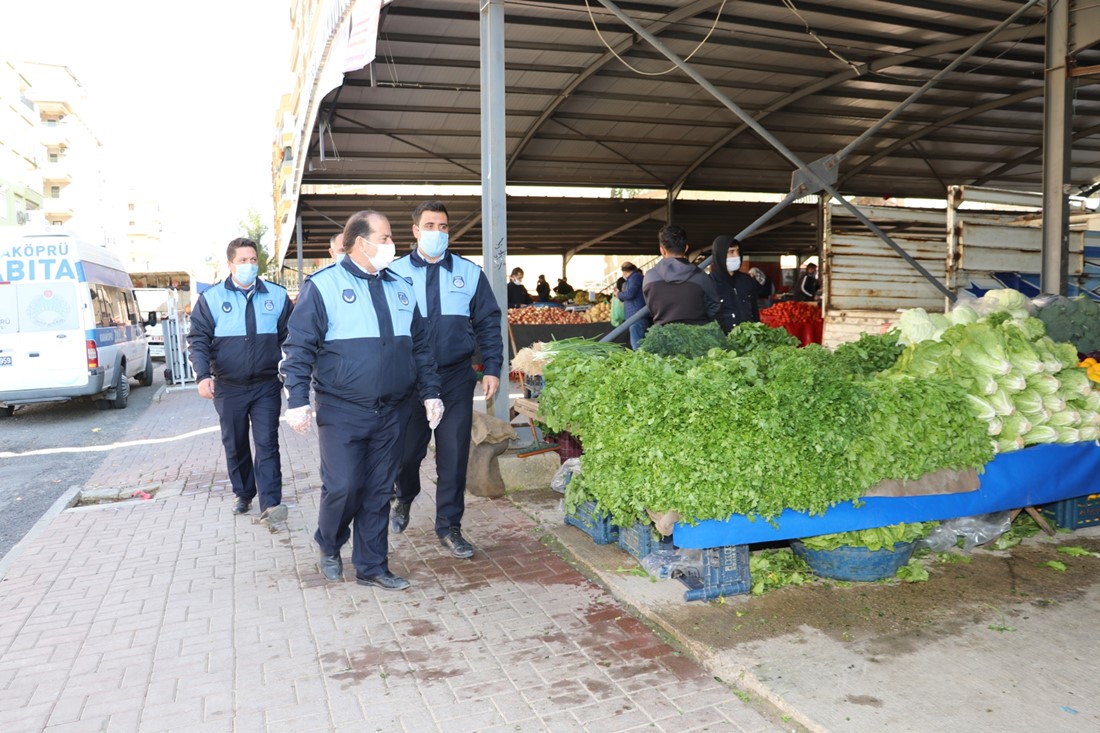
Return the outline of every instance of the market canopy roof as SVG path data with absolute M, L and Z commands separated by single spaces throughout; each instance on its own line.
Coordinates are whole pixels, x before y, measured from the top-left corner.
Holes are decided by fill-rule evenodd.
M 513 185 L 787 193 L 794 166 L 703 88 L 594 0 L 505 3 L 505 54 L 507 183 Z M 844 148 L 1026 3 L 1006 0 L 968 0 L 964 3 L 914 0 L 663 0 L 618 2 L 619 6 L 802 159 L 811 164 Z M 362 199 L 310 193 L 312 184 L 480 184 L 479 11 L 469 0 L 393 0 L 380 10 L 376 61 L 344 76 L 343 84 L 324 97 L 310 139 L 298 206 L 307 256 L 323 256 L 329 237 L 352 211 L 371 206 L 396 213 L 395 228 L 400 229 L 415 201 Z M 1035 191 L 1041 188 L 1045 28 L 1043 4 L 1035 4 L 843 160 L 835 184 L 847 196 L 944 198 L 946 185 L 965 184 Z M 662 201 L 572 201 L 508 198 L 508 249 L 511 254 L 563 253 L 581 246 L 590 254 L 652 252 L 655 230 L 667 214 Z M 1086 190 L 1100 175 L 1100 92 L 1081 74 L 1073 89 L 1072 184 Z M 754 219 L 760 204 L 675 202 L 672 215 L 698 243 Z M 461 251 L 480 252 L 479 205 L 475 197 L 453 200 L 452 219 L 465 228 L 456 243 Z M 759 249 L 811 243 L 814 221 L 793 209 L 785 213 L 797 223 L 760 235 Z M 1100 63 L 1100 52 L 1086 48 L 1072 58 L 1080 70 Z M 1074 19 L 1077 34 L 1085 36 L 1093 23 L 1082 11 Z

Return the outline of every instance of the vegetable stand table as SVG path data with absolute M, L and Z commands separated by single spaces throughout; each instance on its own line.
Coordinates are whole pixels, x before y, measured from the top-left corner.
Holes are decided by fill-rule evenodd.
M 950 519 L 1035 506 L 1096 493 L 1100 475 L 1100 444 L 1090 443 L 1044 444 L 998 455 L 986 465 L 977 490 L 957 493 L 914 496 L 864 498 L 857 508 L 852 501 L 839 504 L 817 516 L 787 509 L 771 523 L 756 516 L 734 515 L 726 520 L 706 520 L 696 524 L 678 523 L 673 530 L 674 543 L 681 548 L 710 548 L 766 542 L 871 528 L 899 523 Z

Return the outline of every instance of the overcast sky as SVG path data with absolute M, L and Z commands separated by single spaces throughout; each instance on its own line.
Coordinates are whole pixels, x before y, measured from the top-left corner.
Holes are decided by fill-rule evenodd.
M 84 86 L 93 104 L 92 125 L 106 147 L 111 172 L 122 188 L 134 187 L 160 200 L 167 246 L 183 246 L 196 255 L 209 253 L 224 257 L 224 245 L 239 232 L 238 223 L 253 206 L 271 227 L 271 158 L 279 96 L 289 90 L 289 3 L 285 0 L 190 0 L 176 3 L 141 0 L 37 0 L 33 2 L 3 2 L 0 8 L 0 55 L 11 59 L 68 65 Z

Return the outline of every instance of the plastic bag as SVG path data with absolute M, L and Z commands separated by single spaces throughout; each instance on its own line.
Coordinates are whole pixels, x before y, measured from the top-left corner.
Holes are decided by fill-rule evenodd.
M 940 553 L 956 546 L 958 537 L 963 537 L 963 550 L 968 551 L 979 545 L 983 545 L 1001 536 L 1011 528 L 1012 512 L 1004 511 L 987 514 L 965 517 L 943 521 L 929 533 L 929 535 L 916 544 L 915 549 L 927 548 Z
M 674 549 L 670 543 L 662 543 L 661 548 L 644 557 L 640 562 L 644 570 L 652 577 L 659 579 L 677 578 L 683 575 L 701 577 L 702 573 L 702 551 L 697 549 Z
M 614 296 L 611 298 L 610 321 L 613 326 L 619 326 L 626 320 L 625 311 L 625 306 L 622 300 Z
M 559 493 L 565 494 L 567 486 L 574 474 L 580 475 L 581 471 L 579 458 L 570 458 L 563 462 L 551 480 L 550 484 L 550 488 Z

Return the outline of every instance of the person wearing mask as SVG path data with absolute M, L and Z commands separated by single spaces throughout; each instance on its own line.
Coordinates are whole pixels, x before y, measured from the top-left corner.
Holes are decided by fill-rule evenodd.
M 712 242 L 712 262 L 710 276 L 720 302 L 717 321 L 727 335 L 739 323 L 759 321 L 758 299 L 763 289 L 754 278 L 742 269 L 743 263 L 739 243 L 733 236 L 721 235 Z
M 522 284 L 524 273 L 522 269 L 517 267 L 511 271 L 509 282 L 507 286 L 507 305 L 508 309 L 526 306 L 532 304 L 532 298 L 526 289 Z
M 343 232 L 338 232 L 330 238 L 329 254 L 331 259 L 335 262 L 340 262 L 345 256 L 343 245 Z
M 539 275 L 536 285 L 536 291 L 537 297 L 536 302 L 545 303 L 551 302 L 550 294 L 551 290 L 549 284 L 544 275 Z
M 431 352 L 429 328 L 419 309 L 414 287 L 402 277 L 387 270 L 395 254 L 390 224 L 383 214 L 368 210 L 351 215 L 344 229 L 345 259 L 313 273 L 303 284 L 288 329 L 281 369 L 287 398 L 286 422 L 298 433 L 308 433 L 314 418 L 310 400 L 311 383 L 314 389 L 322 487 L 315 540 L 319 548 L 319 568 L 326 581 L 341 581 L 343 572 L 341 550 L 354 532 L 352 556 L 358 584 L 399 592 L 411 586 L 407 580 L 391 572 L 388 563 L 388 532 L 390 501 L 401 455 L 400 434 L 401 405 L 415 390 L 422 401 L 430 429 L 438 426 L 444 414 L 439 379 Z
M 478 265 L 448 250 L 449 216 L 444 204 L 434 201 L 420 203 L 413 212 L 412 233 L 418 244 L 414 251 L 393 262 L 392 271 L 412 282 L 420 305 L 431 327 L 431 348 L 440 376 L 444 418 L 435 429 L 436 496 L 435 501 L 435 532 L 441 543 L 455 558 L 470 558 L 475 552 L 474 546 L 462 535 L 468 458 L 470 450 L 474 390 L 477 380 L 471 361 L 476 350 L 480 352 L 484 369 L 482 381 L 486 401 L 492 399 L 499 389 L 503 358 L 501 312 L 487 278 Z M 402 533 L 409 523 L 412 504 L 421 491 L 420 469 L 433 433 L 423 413 L 410 404 L 404 417 L 401 464 L 397 475 L 391 525 L 393 532 Z
M 662 258 L 643 278 L 643 295 L 654 325 L 665 325 L 671 323 L 699 325 L 715 320 L 719 312 L 720 304 L 712 281 L 703 271 L 689 262 L 686 256 L 688 248 L 686 231 L 676 225 L 670 224 L 661 228 L 658 235 L 659 248 Z
M 190 356 L 200 397 L 212 400 L 218 414 L 228 473 L 235 498 L 233 513 L 245 514 L 258 494 L 260 501 L 260 519 L 269 526 L 287 518 L 287 508 L 282 502 L 282 478 L 278 431 L 281 403 L 278 367 L 293 305 L 284 287 L 258 278 L 258 245 L 248 238 L 235 238 L 226 247 L 230 276 L 202 293 L 193 310 L 188 338 Z M 250 442 L 255 441 L 255 456 Z
M 646 302 L 642 292 L 643 278 L 641 271 L 630 261 L 622 263 L 621 270 L 623 284 L 616 296 L 623 303 L 625 316 L 627 320 L 640 310 L 644 309 Z M 630 340 L 631 348 L 636 350 L 651 323 L 650 317 L 646 315 L 633 322 L 629 327 Z
M 817 276 L 817 265 L 811 262 L 806 264 L 803 272 L 795 289 L 794 300 L 799 301 L 813 301 L 818 299 L 819 282 Z

